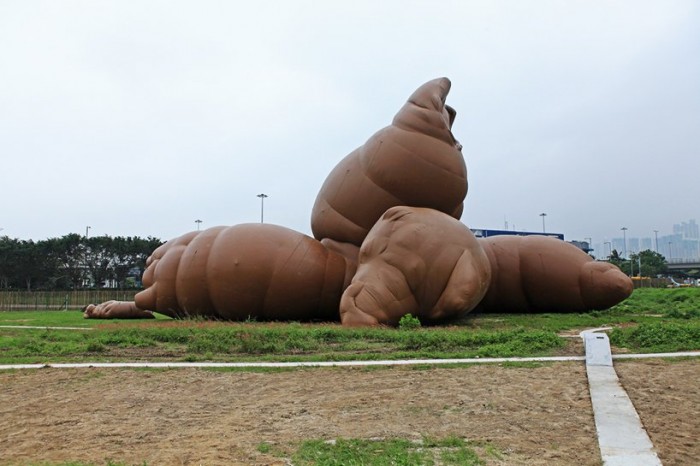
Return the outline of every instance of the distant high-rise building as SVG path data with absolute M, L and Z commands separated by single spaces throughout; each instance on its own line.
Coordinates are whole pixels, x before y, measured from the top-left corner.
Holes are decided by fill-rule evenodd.
M 620 255 L 618 256 L 624 256 L 624 254 L 628 252 L 628 248 L 625 244 L 623 238 L 613 238 L 612 241 L 612 249 L 618 251 L 616 252 Z
M 616 250 L 620 256 L 635 254 L 641 251 L 649 250 L 657 252 L 662 255 L 669 261 L 677 262 L 681 261 L 700 261 L 700 227 L 694 218 L 674 225 L 672 234 L 643 238 L 627 236 L 625 245 L 625 237 L 614 238 L 609 242 L 600 243 L 596 244 L 596 257 L 600 259 L 606 258 L 611 254 L 612 250 Z
M 639 238 L 634 237 L 626 239 L 628 240 L 628 253 L 636 253 L 640 251 L 640 245 Z
M 693 239 L 697 240 L 700 239 L 700 230 L 698 225 L 694 219 L 691 219 L 687 222 L 682 222 L 679 224 L 673 224 L 673 234 L 681 235 L 682 239 Z

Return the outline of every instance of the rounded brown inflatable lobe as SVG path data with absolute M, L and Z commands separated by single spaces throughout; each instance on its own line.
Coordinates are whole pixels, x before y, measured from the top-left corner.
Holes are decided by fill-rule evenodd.
M 176 276 L 175 291 L 179 311 L 183 314 L 189 316 L 203 315 L 213 317 L 214 307 L 210 299 L 207 272 L 207 264 L 211 254 L 211 248 L 216 238 L 225 227 L 221 226 L 204 230 L 189 242 L 183 252 L 179 262 Z
M 469 229 L 462 223 L 446 214 L 430 209 L 400 206 L 389 209 L 370 231 L 360 250 L 360 260 L 356 274 L 341 300 L 340 311 L 342 325 L 355 326 L 376 325 L 381 324 L 396 325 L 403 315 L 409 314 L 430 320 L 444 319 L 467 313 L 481 301 L 490 282 L 490 265 L 487 257 Z
M 527 298 L 522 289 L 519 250 L 513 247 L 510 242 L 494 242 L 479 238 L 479 242 L 482 246 L 488 258 L 491 268 L 491 282 L 486 294 L 479 306 L 479 310 L 487 309 L 497 313 L 500 306 L 511 311 L 505 310 L 501 312 L 526 312 L 530 307 Z
M 147 261 L 147 268 L 143 276 L 143 282 L 146 289 L 136 294 L 135 299 L 135 304 L 139 309 L 155 311 L 173 317 L 181 316 L 176 294 L 176 279 L 180 259 L 186 247 L 200 232 L 191 232 L 167 242 L 156 249 Z
M 591 257 L 571 244 L 553 237 L 536 236 L 497 236 L 479 240 L 486 251 L 491 263 L 492 284 L 478 309 L 489 312 L 582 312 L 587 310 L 607 308 L 623 300 L 632 292 L 632 280 L 611 264 L 597 263 Z
M 583 300 L 587 308 L 591 309 L 600 310 L 609 308 L 629 297 L 633 291 L 633 284 L 630 278 L 617 267 L 609 263 L 593 261 L 582 265 L 580 281 Z
M 328 250 L 316 240 L 283 227 L 267 224 L 246 224 L 227 228 L 221 231 L 212 245 L 206 273 L 211 301 L 218 314 L 225 319 L 242 320 L 250 317 L 277 320 L 337 319 L 337 310 L 345 279 L 346 264 L 343 257 Z
M 156 317 L 151 312 L 142 310 L 137 307 L 134 302 L 120 301 L 110 300 L 97 305 L 91 304 L 85 307 L 84 314 L 84 318 L 101 319 L 152 319 Z
M 452 134 L 451 127 L 456 112 L 444 104 L 450 87 L 448 78 L 440 78 L 424 84 L 412 95 L 395 117 L 392 124 L 371 136 L 366 143 L 344 158 L 329 174 L 318 195 L 312 211 L 312 230 L 316 238 L 331 238 L 338 241 L 360 245 L 373 225 L 388 208 L 401 205 L 432 208 L 451 215 L 461 215 L 462 204 L 467 192 L 467 172 L 460 146 Z
M 352 278 L 355 275 L 359 258 L 360 248 L 352 243 L 342 243 L 328 238 L 324 238 L 319 242 L 330 251 L 334 252 L 342 256 L 346 262 L 345 282 L 343 288 L 344 290 L 349 285 Z

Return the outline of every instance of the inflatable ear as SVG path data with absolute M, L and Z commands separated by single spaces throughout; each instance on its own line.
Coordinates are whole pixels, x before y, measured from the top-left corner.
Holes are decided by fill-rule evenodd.
M 495 236 L 479 239 L 491 263 L 491 286 L 477 309 L 487 312 L 510 313 L 555 312 L 579 312 L 609 308 L 627 298 L 633 292 L 633 284 L 630 278 L 612 264 L 594 261 L 590 256 L 571 244 L 555 238 L 542 236 Z
M 387 209 L 400 205 L 431 208 L 459 218 L 467 191 L 467 172 L 460 145 L 453 136 L 451 128 L 456 112 L 444 103 L 450 88 L 450 82 L 446 77 L 427 82 L 415 91 L 395 117 L 392 124 L 371 136 L 367 142 L 344 158 L 330 173 L 319 192 L 312 211 L 311 225 L 314 236 L 319 239 L 327 238 L 360 246 L 368 232 Z
M 433 209 L 415 208 L 401 206 L 389 209 L 370 231 L 361 248 L 358 269 L 350 285 L 343 295 L 340 304 L 341 323 L 347 326 L 396 325 L 404 315 L 409 314 L 428 320 L 444 319 L 461 315 L 470 311 L 482 300 L 490 281 L 490 267 L 488 259 L 476 239 L 468 228 L 456 219 Z
M 135 305 L 140 309 L 147 309 L 175 317 L 201 316 L 232 320 L 255 318 L 266 320 L 337 320 L 340 297 L 356 268 L 341 255 L 328 249 L 312 238 L 284 227 L 268 224 L 244 224 L 231 227 L 217 227 L 198 232 L 190 233 L 165 244 L 156 250 L 149 260 L 144 276 L 145 290 L 135 296 Z

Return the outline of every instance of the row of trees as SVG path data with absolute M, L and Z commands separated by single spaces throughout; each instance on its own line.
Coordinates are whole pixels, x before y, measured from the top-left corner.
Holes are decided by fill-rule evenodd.
M 147 258 L 163 242 L 155 238 L 97 236 L 89 238 L 74 233 L 61 237 L 38 241 L 13 239 L 6 236 L 0 238 L 0 289 L 51 290 L 64 290 L 91 287 L 103 287 L 107 282 L 122 289 L 137 286 Z
M 74 233 L 61 237 L 38 241 L 13 239 L 6 236 L 0 237 L 0 289 L 53 290 L 64 290 L 91 287 L 101 287 L 108 283 L 123 289 L 140 285 L 139 280 L 144 270 L 147 257 L 164 242 L 156 238 L 98 236 L 89 238 Z M 632 276 L 653 277 L 667 273 L 667 263 L 664 256 L 650 250 L 642 251 L 627 258 L 622 258 L 617 251 L 613 250 L 608 262 L 615 264 L 624 272 Z
M 624 273 L 631 276 L 656 277 L 667 273 L 667 262 L 664 256 L 654 251 L 648 250 L 630 254 L 628 259 L 621 257 L 617 250 L 613 250 L 609 260 L 609 262 L 619 267 Z

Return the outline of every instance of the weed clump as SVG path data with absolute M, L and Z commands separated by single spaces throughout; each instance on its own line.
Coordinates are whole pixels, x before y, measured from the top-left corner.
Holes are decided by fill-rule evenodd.
M 399 324 L 399 330 L 414 330 L 420 328 L 421 324 L 420 320 L 409 313 L 405 315 L 400 319 Z

